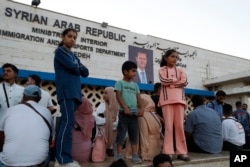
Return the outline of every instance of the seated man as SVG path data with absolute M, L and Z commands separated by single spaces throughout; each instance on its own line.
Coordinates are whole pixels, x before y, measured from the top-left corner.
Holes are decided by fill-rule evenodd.
M 188 114 L 184 127 L 187 142 L 188 150 L 191 152 L 215 153 L 217 153 L 221 152 L 222 148 L 223 141 L 222 140 L 222 129 L 221 122 L 220 118 L 215 110 L 209 108 L 204 105 L 204 99 L 199 95 L 194 95 L 191 100 L 193 104 L 194 109 L 192 112 Z
M 224 143 L 223 144 L 223 150 L 227 150 L 231 151 L 232 150 L 239 151 L 243 149 L 243 145 L 245 144 L 245 134 L 243 126 L 231 115 L 233 115 L 232 106 L 229 104 L 224 104 L 223 107 L 223 113 L 225 118 L 222 123 L 222 135 Z
M 39 87 L 32 85 L 30 85 L 24 88 L 22 103 L 24 104 L 19 104 L 8 109 L 3 116 L 0 121 L 0 150 L 2 151 L 0 154 L 0 166 L 38 166 L 43 164 L 48 156 L 49 148 L 49 139 L 51 134 L 52 124 L 52 117 L 50 112 L 48 109 L 37 104 L 41 97 L 41 91 Z

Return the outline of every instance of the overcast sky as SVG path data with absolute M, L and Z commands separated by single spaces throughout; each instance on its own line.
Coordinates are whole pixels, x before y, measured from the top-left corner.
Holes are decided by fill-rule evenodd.
M 41 3 L 38 7 L 66 14 L 101 23 L 106 22 L 110 25 L 128 30 L 145 35 L 150 35 L 173 41 L 182 43 L 202 48 L 227 54 L 248 59 L 250 59 L 250 0 L 41 0 Z M 32 0 L 13 0 L 30 5 Z

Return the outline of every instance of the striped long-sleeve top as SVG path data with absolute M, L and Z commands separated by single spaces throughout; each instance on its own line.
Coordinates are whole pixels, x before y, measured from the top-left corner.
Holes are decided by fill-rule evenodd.
M 184 91 L 184 87 L 188 84 L 187 79 L 187 77 L 183 69 L 175 67 L 176 66 L 172 67 L 164 66 L 160 68 L 159 73 L 159 77 L 162 87 L 161 85 L 161 89 L 159 101 L 158 105 L 161 106 L 168 105 L 166 104 L 171 104 L 180 103 L 186 105 L 186 103 Z

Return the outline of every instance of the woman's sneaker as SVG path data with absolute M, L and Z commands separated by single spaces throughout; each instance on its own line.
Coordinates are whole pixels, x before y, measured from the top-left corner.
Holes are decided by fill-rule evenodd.
M 132 159 L 131 159 L 134 163 L 138 164 L 142 163 L 142 161 L 140 157 L 139 158 L 138 154 L 132 154 Z

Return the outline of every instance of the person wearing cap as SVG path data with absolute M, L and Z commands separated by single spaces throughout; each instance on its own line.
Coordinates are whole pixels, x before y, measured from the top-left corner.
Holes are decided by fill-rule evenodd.
M 41 94 L 41 100 L 37 103 L 43 106 L 48 108 L 51 112 L 53 114 L 54 114 L 56 110 L 53 105 L 51 95 L 46 91 L 41 88 L 40 88 L 42 93 Z M 26 83 L 28 85 L 35 85 L 39 87 L 40 87 L 41 79 L 38 75 L 34 74 L 30 75 L 29 76 Z
M 49 110 L 42 106 L 37 103 L 41 97 L 41 92 L 40 88 L 34 85 L 29 85 L 24 88 L 23 94 L 22 103 L 15 106 L 10 107 L 0 120 L 0 166 L 37 166 L 42 165 L 48 156 L 49 148 L 49 140 L 51 133 L 50 127 L 52 127 L 52 116 Z M 25 104 L 27 103 L 32 106 L 34 109 Z
M 3 81 L 0 85 L 0 118 L 1 118 L 8 108 L 12 106 L 16 105 L 21 102 L 21 101 L 23 94 L 23 87 L 16 84 L 15 81 L 18 75 L 18 69 L 15 65 L 8 63 L 6 63 L 2 65 L 3 75 Z

